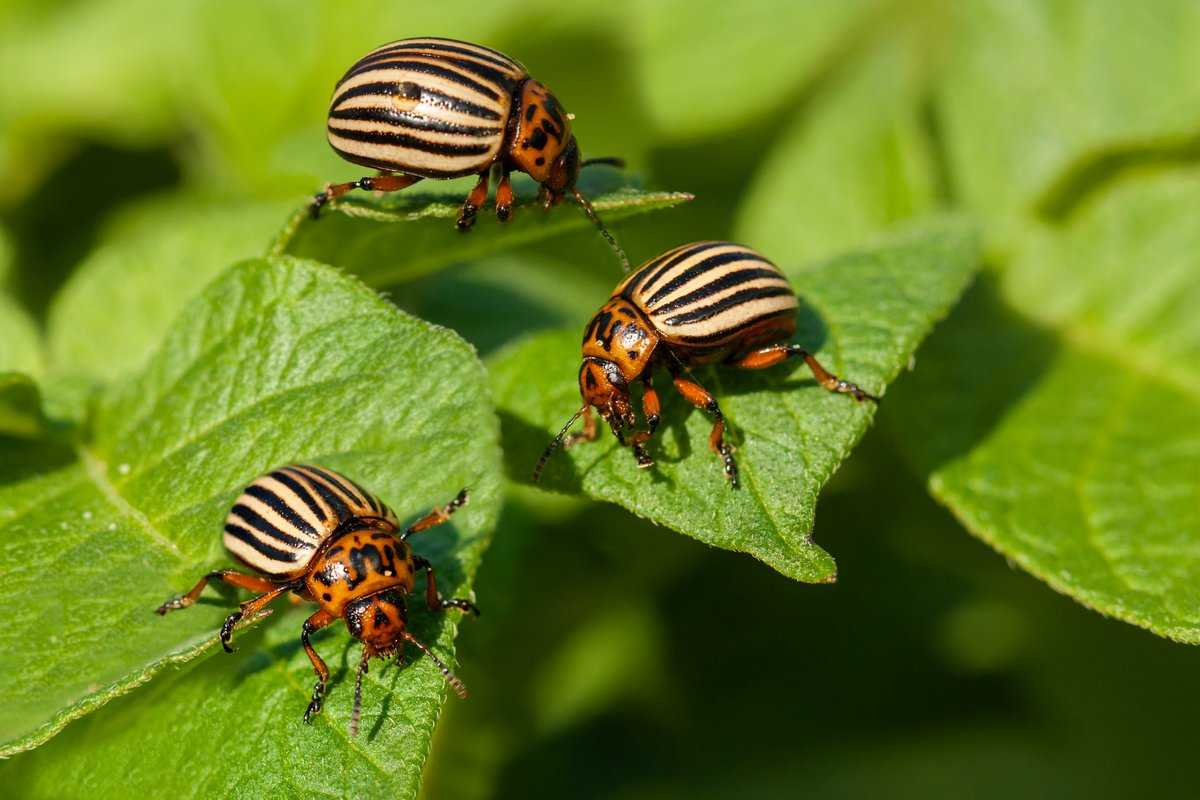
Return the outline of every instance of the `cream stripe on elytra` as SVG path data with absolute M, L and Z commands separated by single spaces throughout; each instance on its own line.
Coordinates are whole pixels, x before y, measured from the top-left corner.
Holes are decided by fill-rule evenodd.
M 381 517 L 398 526 L 394 513 L 377 498 L 349 479 L 328 468 L 305 465 L 288 465 L 261 476 L 246 488 L 236 501 L 226 520 L 224 545 L 244 563 L 268 575 L 287 576 L 296 574 L 303 570 L 320 546 L 339 525 L 352 517 Z
M 794 314 L 798 302 L 788 281 L 775 265 L 748 248 L 726 242 L 701 242 L 676 248 L 644 264 L 619 285 L 613 296 L 624 296 L 638 307 L 661 334 L 671 341 L 715 347 L 737 338 L 747 327 L 775 317 L 785 317 Z

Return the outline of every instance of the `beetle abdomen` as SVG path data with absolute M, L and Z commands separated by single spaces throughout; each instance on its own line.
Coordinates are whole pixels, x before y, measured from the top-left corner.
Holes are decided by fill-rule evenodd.
M 677 247 L 644 264 L 619 285 L 614 293 L 633 302 L 653 324 L 663 339 L 671 344 L 700 349 L 719 349 L 733 345 L 754 332 L 773 327 L 790 334 L 798 302 L 789 282 L 776 266 L 752 249 L 727 242 L 700 242 Z
M 498 156 L 504 141 L 515 90 L 528 75 L 519 63 L 489 48 L 449 39 L 426 38 L 401 40 L 377 48 L 353 65 L 335 88 L 328 118 L 328 142 L 345 159 L 364 166 L 432 178 L 445 178 L 480 172 Z
M 304 569 L 324 541 L 346 520 L 356 517 L 380 517 L 398 526 L 394 513 L 377 498 L 346 477 L 328 469 L 307 465 L 288 465 L 257 478 L 239 497 L 227 517 L 223 539 L 226 548 L 248 566 L 268 575 L 291 575 Z

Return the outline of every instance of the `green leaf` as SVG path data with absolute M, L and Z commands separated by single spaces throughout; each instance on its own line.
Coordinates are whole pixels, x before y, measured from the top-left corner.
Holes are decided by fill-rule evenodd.
M 591 242 L 587 258 L 616 260 L 581 211 L 566 202 L 546 214 L 535 203 L 536 187 L 528 180 L 515 180 L 519 202 L 510 221 L 498 224 L 487 209 L 482 209 L 474 228 L 464 235 L 454 226 L 467 190 L 451 189 L 429 194 L 414 188 L 377 199 L 353 194 L 330 204 L 317 221 L 310 218 L 305 207 L 298 210 L 278 238 L 273 251 L 305 257 L 347 268 L 372 286 L 387 286 L 428 273 L 452 263 L 478 259 L 496 252 L 571 232 L 585 232 Z M 581 188 L 607 225 L 635 215 L 675 206 L 693 199 L 689 194 L 675 192 L 647 192 L 623 185 L 611 174 L 603 177 L 594 170 L 581 181 Z
M 59 798 L 68 782 L 72 797 L 85 791 L 95 798 L 134 794 L 150 797 L 416 797 L 424 758 L 446 693 L 444 681 L 430 661 L 413 648 L 406 666 L 376 660 L 364 678 L 362 723 L 359 737 L 350 738 L 347 729 L 358 649 L 341 624 L 336 632 L 315 634 L 314 644 L 330 666 L 333 681 L 321 715 L 309 726 L 301 721 L 313 686 L 313 670 L 297 639 L 308 609 L 283 610 L 266 631 L 247 631 L 235 640 L 239 649 L 232 657 L 221 654 L 180 670 L 171 670 L 134 693 L 73 724 L 55 740 L 0 767 L 0 777 L 13 796 Z M 452 650 L 455 622 L 413 610 L 411 614 L 415 634 L 443 655 Z M 439 589 L 461 591 L 460 578 L 443 588 L 439 570 Z M 434 558 L 450 556 L 435 547 L 427 548 Z
M 11 251 L 5 231 L 0 228 L 0 435 L 31 436 L 40 431 L 43 423 L 40 396 L 34 379 L 42 375 L 44 368 L 41 335 L 35 322 L 22 305 L 4 290 L 11 263 Z
M 40 434 L 44 429 L 45 420 L 42 408 L 40 392 L 38 386 L 28 374 L 12 371 L 0 372 L 0 435 L 30 437 Z
M 1194 210 L 1200 206 L 1200 173 L 1195 171 L 1121 182 L 1063 229 L 1033 230 L 995 281 L 982 286 L 925 351 L 920 369 L 896 394 L 898 436 L 929 481 L 930 489 L 970 530 L 1026 570 L 1089 607 L 1176 640 L 1200 643 L 1200 558 L 1195 547 L 1200 518 L 1200 245 Z
M 326 267 L 288 258 L 249 261 L 230 270 L 184 310 L 143 372 L 114 384 L 98 397 L 88 440 L 77 443 L 74 461 L 0 489 L 0 606 L 11 610 L 0 638 L 0 754 L 19 752 L 44 742 L 71 721 L 149 679 L 167 664 L 187 661 L 209 652 L 230 602 L 210 602 L 160 619 L 151 611 L 167 597 L 187 588 L 207 569 L 232 563 L 220 545 L 220 525 L 237 492 L 255 476 L 280 463 L 311 460 L 345 471 L 408 517 L 422 513 L 467 485 L 473 502 L 447 526 L 416 543 L 442 569 L 446 592 L 467 593 L 496 514 L 499 492 L 495 422 L 485 397 L 485 376 L 471 348 L 453 334 L 402 314 L 370 291 Z M 399 678 L 391 705 L 399 716 L 432 719 L 442 693 L 436 672 L 426 662 Z M 393 724 L 377 746 L 404 764 L 396 780 L 413 780 L 429 742 L 423 722 L 415 729 Z M 333 704 L 321 725 L 344 730 L 348 705 Z M 289 737 L 302 709 L 294 717 L 277 708 L 273 730 Z M 455 625 L 453 619 L 440 624 L 440 651 L 449 649 Z M 368 772 L 374 755 L 357 759 L 357 768 Z M 231 694 L 227 718 L 241 713 Z M 262 746 L 265 733 L 246 739 Z
M 755 116 L 776 110 L 851 39 L 875 3 L 868 1 L 779 4 L 770 0 L 745 0 L 741 3 L 642 0 L 628 14 L 642 86 L 655 130 L 672 139 L 693 139 L 725 131 Z
M 697 371 L 697 380 L 714 392 L 732 428 L 743 488 L 732 491 L 706 442 L 711 422 L 665 390 L 663 424 L 651 448 L 658 466 L 649 472 L 638 470 L 631 455 L 606 434 L 597 442 L 581 444 L 552 460 L 543 479 L 547 487 L 617 503 L 653 521 L 721 548 L 749 553 L 790 577 L 811 582 L 834 580 L 834 560 L 810 539 L 817 494 L 865 431 L 874 412 L 872 406 L 831 394 L 816 386 L 802 365 L 755 373 L 708 368 Z M 797 341 L 813 348 L 826 367 L 878 393 L 904 366 L 936 321 L 946 314 L 975 272 L 975 237 L 958 225 L 946 224 L 807 269 L 783 265 L 803 299 Z M 576 375 L 580 356 L 577 329 L 538 335 L 497 355 L 490 363 L 511 478 L 527 481 L 539 453 L 579 403 Z
M 1196 133 L 1200 122 L 1200 21 L 1200 6 L 1191 0 L 1164 0 L 1151 5 L 1135 3 L 1098 3 L 1082 0 L 1047 3 L 1037 0 L 974 0 L 953 6 L 949 52 L 936 95 L 954 178 L 962 203 L 999 219 L 1028 208 L 1062 175 L 1117 144 L 1166 142 Z M 934 24 L 942 36 L 948 20 L 939 15 Z
M 280 219 L 288 213 L 290 202 L 251 203 L 206 201 L 183 196 L 158 198 L 120 214 L 101 237 L 99 246 L 81 263 L 53 301 L 49 313 L 47 338 L 50 362 L 57 374 L 79 374 L 102 380 L 112 380 L 141 365 L 157 345 L 173 320 L 195 295 L 236 260 L 264 254 Z
M 895 46 L 883 46 L 841 79 L 825 86 L 808 112 L 794 119 L 762 164 L 739 210 L 736 239 L 770 253 L 786 253 L 792 260 L 807 261 L 857 247 L 891 225 L 931 211 L 937 203 L 934 157 L 919 110 L 916 67 L 908 51 Z

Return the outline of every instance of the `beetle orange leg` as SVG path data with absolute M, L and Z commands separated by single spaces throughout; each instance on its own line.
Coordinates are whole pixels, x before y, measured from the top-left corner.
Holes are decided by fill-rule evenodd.
M 273 584 L 271 590 L 241 604 L 239 610 L 229 615 L 223 623 L 220 634 L 222 646 L 226 653 L 232 653 L 234 649 L 230 646 L 233 628 L 238 621 L 247 616 L 252 617 L 256 615 L 282 594 L 295 588 L 293 583 L 281 584 Z
M 774 366 L 792 357 L 799 357 L 804 360 L 820 385 L 831 392 L 850 394 L 857 402 L 868 399 L 878 403 L 879 398 L 866 392 L 855 384 L 841 379 L 824 368 L 813 355 L 799 346 L 789 345 L 775 345 L 750 352 L 731 361 L 731 365 L 745 369 L 762 369 Z
M 456 598 L 448 599 L 443 599 L 437 591 L 435 572 L 431 562 L 419 556 L 413 556 L 414 570 L 426 569 L 426 595 L 427 605 L 430 610 L 439 612 L 451 607 L 471 612 L 477 616 L 481 615 L 479 609 L 468 600 Z
M 463 205 L 456 223 L 459 231 L 467 231 L 473 226 L 478 209 L 486 202 L 488 192 L 490 171 L 486 169 L 479 174 L 479 178 L 475 186 L 468 195 Z
M 642 400 L 642 408 L 647 424 L 647 430 L 635 433 L 630 440 L 639 468 L 647 468 L 653 466 L 653 461 L 644 450 L 643 444 L 652 438 L 660 421 L 661 404 L 657 392 L 653 387 L 650 376 L 646 375 L 642 380 L 644 388 Z
M 443 507 L 437 508 L 412 524 L 401 535 L 400 539 L 405 539 L 412 534 L 420 532 L 445 522 L 460 508 L 468 502 L 469 496 L 468 490 L 463 488 L 456 497 Z
M 699 384 L 689 378 L 674 374 L 674 385 L 683 397 L 694 406 L 707 411 L 713 416 L 714 424 L 709 439 L 710 449 L 723 459 L 725 473 L 733 488 L 738 488 L 738 470 L 732 454 L 732 448 L 723 439 L 725 424 L 724 417 L 715 398 Z
M 301 641 L 305 651 L 317 675 L 317 680 L 310 703 L 304 714 L 304 722 L 311 723 L 311 717 L 321 712 L 323 704 L 323 698 L 329 676 L 329 671 L 327 665 L 313 647 L 310 640 L 310 634 L 334 622 L 338 618 L 323 608 L 310 616 L 302 626 Z
M 210 580 L 220 580 L 233 586 L 259 592 L 270 592 L 280 585 L 266 578 L 239 573 L 233 570 L 216 570 L 203 576 L 190 591 L 183 595 L 178 596 L 164 603 L 155 610 L 157 614 L 164 615 L 170 611 L 186 608 L 194 604 Z
M 502 223 L 511 218 L 514 196 L 508 170 L 506 169 L 500 173 L 501 176 L 496 191 L 496 216 Z
M 310 205 L 310 213 L 313 218 L 317 218 L 322 207 L 328 202 L 356 189 L 371 191 L 393 192 L 399 191 L 423 179 L 419 176 L 399 174 L 382 174 L 372 177 L 364 177 L 352 182 L 327 185 L 324 190 L 316 194 L 313 198 Z

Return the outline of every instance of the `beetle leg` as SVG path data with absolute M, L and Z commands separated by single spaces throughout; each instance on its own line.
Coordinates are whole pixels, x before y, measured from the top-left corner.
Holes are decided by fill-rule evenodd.
M 371 177 L 364 177 L 352 182 L 337 184 L 328 184 L 325 189 L 314 196 L 310 205 L 310 213 L 313 218 L 317 218 L 322 207 L 328 202 L 356 189 L 371 191 L 392 192 L 401 190 L 421 180 L 420 176 L 400 174 L 383 174 Z
M 762 369 L 774 366 L 792 357 L 799 357 L 803 359 L 820 385 L 831 392 L 849 394 L 857 401 L 870 400 L 878 403 L 881 399 L 866 392 L 854 383 L 842 380 L 824 368 L 812 354 L 797 345 L 789 344 L 782 344 L 761 348 L 741 356 L 729 362 L 733 366 L 745 369 Z
M 500 177 L 496 191 L 496 214 L 499 221 L 504 222 L 511 218 L 514 197 L 508 169 L 504 167 L 500 173 Z
M 210 580 L 220 580 L 233 586 L 260 592 L 269 592 L 276 588 L 279 584 L 265 578 L 239 573 L 233 570 L 217 570 L 204 575 L 194 586 L 190 591 L 165 602 L 156 609 L 156 614 L 163 615 L 171 611 L 189 607 L 195 603 L 205 587 Z
M 295 588 L 292 582 L 284 584 L 272 584 L 271 590 L 264 593 L 241 604 L 238 611 L 234 612 L 227 617 L 221 628 L 220 638 L 223 649 L 228 653 L 232 653 L 233 649 L 230 645 L 233 629 L 236 623 L 246 617 L 254 617 L 268 605 L 282 594 Z
M 310 616 L 302 625 L 301 641 L 305 651 L 317 675 L 317 681 L 314 687 L 312 698 L 304 714 L 304 722 L 311 723 L 311 717 L 321 712 L 323 704 L 323 698 L 329 676 L 329 671 L 327 665 L 313 647 L 310 640 L 310 634 L 334 622 L 338 617 L 322 608 Z
M 414 555 L 413 560 L 415 571 L 426 569 L 426 597 L 427 605 L 430 610 L 439 612 L 451 607 L 471 612 L 476 616 L 480 615 L 479 609 L 468 600 L 456 598 L 448 599 L 443 599 L 437 591 L 435 572 L 431 563 L 422 557 Z
M 479 178 L 475 186 L 468 195 L 463 205 L 456 223 L 459 231 L 468 231 L 474 223 L 478 209 L 486 202 L 488 191 L 490 170 L 486 169 L 479 174 Z
M 644 388 L 642 400 L 642 408 L 647 424 L 647 430 L 635 433 L 630 440 L 639 468 L 648 468 L 654 465 L 653 459 L 645 451 L 643 444 L 652 438 L 660 421 L 661 404 L 657 392 L 653 387 L 651 377 L 647 374 L 642 380 Z
M 412 524 L 401 534 L 400 538 L 405 539 L 412 534 L 420 532 L 445 522 L 460 508 L 468 502 L 469 496 L 468 490 L 463 488 L 454 499 L 444 506 L 436 508 L 423 517 Z
M 583 427 L 581 431 L 570 434 L 563 439 L 562 444 L 563 449 L 566 449 L 581 441 L 594 441 L 597 437 L 598 431 L 595 418 L 592 412 L 592 408 L 589 404 L 582 413 Z
M 724 417 L 715 398 L 699 384 L 687 377 L 675 373 L 674 385 L 683 397 L 694 406 L 709 412 L 715 421 L 709 439 L 710 449 L 723 459 L 725 473 L 733 488 L 738 488 L 738 470 L 729 444 L 724 441 L 725 422 Z

